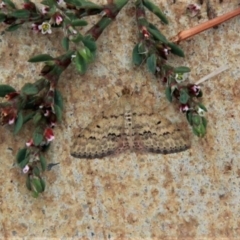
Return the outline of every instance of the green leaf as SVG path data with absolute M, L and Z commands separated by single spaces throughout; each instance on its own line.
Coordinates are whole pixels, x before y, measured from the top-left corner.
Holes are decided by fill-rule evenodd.
M 148 27 L 148 30 L 154 38 L 154 39 L 166 44 L 168 43 L 168 42 L 165 36 L 157 29 L 153 29 L 150 27 Z
M 79 20 L 73 20 L 72 22 L 72 26 L 76 27 L 79 26 L 84 26 L 88 25 L 88 22 L 87 21 L 78 19 Z
M 33 169 L 33 173 L 34 175 L 39 177 L 40 175 L 40 171 L 38 167 L 36 165 Z
M 90 50 L 86 47 L 83 48 L 78 51 L 80 54 L 84 59 L 86 63 L 90 63 L 93 59 L 93 56 Z
M 55 104 L 54 107 L 54 109 L 57 119 L 58 122 L 61 122 L 62 118 L 62 111 L 59 106 Z
M 24 124 L 33 118 L 35 114 L 35 112 L 31 112 L 33 113 L 30 113 L 24 116 L 23 119 L 23 124 Z
M 193 115 L 194 114 L 190 111 L 189 110 L 186 114 L 187 119 L 190 125 L 193 125 L 193 119 L 192 121 Z
M 36 128 L 33 134 L 33 141 L 35 146 L 36 144 L 36 146 L 40 145 L 43 140 L 44 136 L 43 138 L 43 134 L 41 128 Z
M 172 99 L 171 88 L 169 85 L 167 88 L 166 86 L 165 93 L 166 97 L 170 103 L 171 101 L 172 103 Z
M 40 3 L 42 4 L 50 7 L 50 8 L 54 6 L 56 3 L 56 1 L 54 0 L 44 0 Z
M 138 52 L 138 50 L 139 44 L 136 44 L 133 50 L 132 55 L 132 60 L 134 64 L 138 66 L 142 64 L 141 63 L 143 62 L 143 55 Z
M 174 72 L 177 73 L 187 73 L 191 71 L 192 70 L 188 67 L 183 66 L 179 66 L 179 67 L 174 68 Z
M 39 178 L 32 178 L 31 182 L 32 188 L 34 191 L 34 192 L 38 192 L 39 193 L 43 192 L 43 190 L 41 182 Z
M 59 106 L 60 109 L 63 110 L 63 99 L 61 93 L 61 92 L 56 89 L 55 88 L 54 97 L 54 103 Z
M 4 97 L 8 94 L 14 92 L 16 92 L 16 90 L 12 87 L 9 85 L 1 84 L 0 87 L 0 97 Z
M 187 92 L 186 90 L 182 89 L 180 91 L 180 98 L 179 99 L 180 103 L 185 104 L 187 103 L 190 97 Z
M 54 58 L 47 54 L 41 54 L 36 56 L 35 56 L 29 59 L 28 62 L 40 62 L 53 61 L 54 59 Z
M 156 68 L 156 55 L 155 54 L 151 54 L 151 56 L 147 58 L 147 65 L 148 69 L 151 73 L 155 74 Z
M 138 44 L 138 52 L 141 56 L 142 55 L 146 56 L 148 52 L 148 50 L 145 44 L 141 42 Z
M 34 95 L 38 93 L 38 88 L 31 83 L 27 83 L 22 87 L 21 92 L 23 94 L 30 95 Z
M 97 47 L 95 40 L 91 37 L 93 36 L 88 35 L 86 36 L 82 39 L 83 44 L 92 52 L 96 51 Z
M 17 30 L 20 26 L 20 24 L 16 24 L 9 26 L 6 30 L 6 31 L 11 32 Z
M 41 177 L 40 180 L 42 188 L 42 192 L 45 191 L 46 186 L 45 182 Z
M 193 125 L 194 125 L 198 126 L 201 122 L 201 117 L 198 115 L 193 115 L 192 118 Z
M 198 106 L 206 112 L 207 112 L 207 108 L 201 103 L 198 103 Z
M 23 9 L 18 9 L 20 10 L 17 10 L 11 13 L 10 16 L 15 17 L 19 19 L 24 19 L 29 18 L 30 14 L 31 13 L 27 10 Z
M 39 193 L 34 191 L 33 191 L 32 195 L 35 199 L 36 198 L 39 196 Z
M 16 159 L 17 163 L 19 164 L 26 158 L 27 154 L 27 148 L 23 148 L 19 150 L 17 154 Z
M 5 21 L 6 17 L 6 15 L 2 13 L 0 13 L 0 23 L 4 21 Z
M 176 55 L 180 57 L 185 57 L 183 50 L 180 48 L 175 44 L 171 42 L 168 42 L 167 45 L 171 48 L 171 52 Z
M 39 123 L 42 118 L 42 115 L 40 111 L 39 111 L 37 112 L 36 112 L 33 118 L 33 123 L 36 125 Z
M 142 1 L 144 6 L 150 11 L 156 15 L 163 23 L 168 24 L 168 21 L 166 17 L 158 7 L 159 6 L 157 6 L 150 1 L 148 0 L 144 0 Z
M 28 163 L 29 161 L 29 157 L 27 156 L 24 160 L 19 163 L 19 167 L 23 169 Z
M 83 57 L 82 56 L 78 51 L 76 55 L 76 60 L 75 62 L 77 70 L 82 74 L 84 74 L 86 72 L 87 68 L 87 64 Z
M 26 180 L 26 186 L 29 191 L 31 191 L 31 180 L 29 175 L 27 175 Z
M 64 49 L 64 50 L 68 51 L 69 49 L 69 38 L 68 37 L 64 37 L 62 40 L 62 45 Z
M 46 159 L 41 153 L 39 157 L 40 157 L 40 160 L 42 171 L 45 171 L 47 167 Z
M 197 126 L 193 126 L 193 132 L 195 135 L 199 137 L 203 137 L 206 133 L 206 129 L 202 123 L 201 125 Z
M 207 124 L 207 119 L 204 117 L 202 117 L 202 123 L 206 130 Z
M 8 6 L 13 9 L 16 9 L 16 7 L 14 3 L 10 0 L 4 0 L 4 3 Z
M 19 132 L 23 125 L 23 115 L 21 110 L 20 112 L 18 112 L 17 120 L 15 125 L 14 128 L 14 133 L 15 135 Z

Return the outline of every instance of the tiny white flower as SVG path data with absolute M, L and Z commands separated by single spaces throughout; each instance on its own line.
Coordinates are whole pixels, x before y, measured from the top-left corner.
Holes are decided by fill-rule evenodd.
M 15 120 L 15 118 L 13 118 L 9 120 L 8 123 L 10 125 L 14 124 Z
M 30 168 L 27 164 L 22 170 L 24 174 L 28 173 L 28 172 Z
M 180 83 L 184 81 L 188 78 L 188 73 L 176 73 L 175 75 L 175 79 L 177 83 Z
M 64 0 L 57 0 L 58 5 L 61 7 L 65 8 L 66 6 L 66 4 Z
M 203 116 L 204 114 L 204 110 L 201 108 L 199 106 L 197 111 L 200 116 Z
M 48 22 L 43 22 L 42 24 L 38 26 L 39 30 L 41 30 L 42 35 L 43 34 L 47 34 L 45 33 L 51 34 L 52 33 L 51 26 Z

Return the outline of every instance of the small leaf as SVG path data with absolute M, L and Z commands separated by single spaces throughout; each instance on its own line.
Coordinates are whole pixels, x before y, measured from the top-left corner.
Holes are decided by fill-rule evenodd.
M 198 106 L 206 112 L 207 112 L 207 108 L 201 103 L 198 103 Z
M 68 51 L 69 47 L 69 38 L 68 37 L 64 37 L 62 40 L 62 45 L 64 49 L 64 50 Z
M 194 125 L 198 126 L 201 122 L 201 117 L 198 115 L 193 115 L 192 119 L 193 125 Z
M 16 123 L 14 127 L 14 134 L 16 135 L 21 129 L 23 125 L 23 115 L 21 110 L 18 114 Z
M 34 95 L 38 93 L 38 88 L 32 84 L 31 83 L 27 83 L 22 87 L 21 92 L 22 93 L 28 95 Z
M 201 137 L 203 137 L 206 133 L 206 129 L 203 125 L 202 123 L 201 125 L 197 126 L 193 126 L 193 132 L 196 136 Z
M 142 1 L 144 6 L 150 11 L 156 15 L 163 23 L 168 24 L 168 21 L 166 17 L 158 7 L 159 6 L 157 6 L 150 1 L 148 0 L 144 0 Z
M 43 190 L 41 182 L 39 178 L 34 178 L 31 180 L 32 190 L 33 188 L 34 192 L 38 192 L 39 193 L 43 192 Z
M 148 69 L 151 73 L 155 74 L 156 70 L 156 56 L 157 55 L 153 54 L 151 56 L 147 58 L 147 65 Z
M 175 44 L 171 42 L 168 42 L 167 45 L 171 48 L 171 52 L 176 55 L 180 57 L 185 57 L 183 50 L 180 48 Z
M 36 165 L 33 169 L 33 173 L 34 175 L 39 177 L 40 175 L 40 171 L 38 167 Z
M 204 117 L 202 117 L 202 123 L 205 129 L 206 129 L 207 125 L 207 119 Z
M 182 104 L 186 104 L 188 101 L 190 97 L 187 92 L 186 90 L 182 89 L 180 91 L 180 96 L 179 100 Z
M 33 123 L 36 125 L 39 123 L 42 118 L 42 116 L 41 112 L 37 111 L 39 112 L 36 112 L 33 118 Z
M 47 167 L 46 159 L 41 153 L 40 156 L 40 160 L 42 171 L 45 171 Z
M 35 114 L 35 112 L 31 113 L 28 114 L 23 117 L 23 124 L 24 124 L 33 118 Z
M 38 146 L 39 145 L 40 145 L 43 140 L 44 137 L 42 132 L 40 128 L 39 128 L 35 129 L 35 130 L 33 134 L 33 139 L 34 145 Z
M 58 122 L 61 122 L 62 118 L 62 111 L 59 106 L 55 104 L 54 107 L 54 109 L 57 119 Z
M 40 62 L 53 61 L 54 59 L 54 58 L 47 54 L 41 54 L 36 56 L 35 56 L 29 59 L 28 62 Z
M 27 156 L 25 159 L 18 164 L 21 169 L 22 167 L 22 169 L 27 165 L 29 161 L 29 157 Z
M 167 44 L 168 42 L 165 36 L 162 34 L 161 33 L 157 28 L 157 30 L 150 28 L 148 28 L 148 30 L 154 38 L 155 39 L 163 43 Z
M 177 73 L 187 73 L 191 71 L 191 69 L 189 67 L 181 66 L 180 67 L 174 68 L 174 72 Z
M 139 44 L 136 44 L 133 50 L 132 55 L 132 60 L 134 64 L 138 66 L 142 64 L 141 63 L 143 62 L 143 55 L 138 52 L 138 50 Z
M 82 41 L 87 48 L 92 52 L 96 51 L 97 47 L 95 40 L 89 35 L 85 36 L 82 40 Z
M 0 13 L 0 23 L 4 21 L 5 21 L 6 17 L 6 15 L 2 13 Z
M 193 125 L 192 116 L 193 118 L 193 113 L 190 111 L 189 110 L 186 114 L 187 119 L 190 125 Z
M 78 51 L 80 54 L 84 59 L 86 63 L 90 63 L 93 59 L 93 56 L 90 50 L 86 47 L 85 47 Z
M 31 176 L 27 175 L 26 180 L 26 185 L 27 189 L 31 191 L 31 184 L 30 177 Z
M 11 13 L 10 16 L 15 17 L 19 19 L 24 19 L 29 18 L 30 14 L 31 13 L 27 10 L 23 9 L 18 9 L 20 10 L 17 10 Z
M 75 59 L 77 60 L 75 62 L 77 70 L 82 74 L 84 74 L 86 72 L 87 68 L 87 64 L 84 59 L 79 53 L 78 51 Z
M 55 88 L 54 97 L 54 103 L 59 106 L 62 111 L 63 109 L 63 99 L 61 93 L 61 92 L 56 89 Z
M 39 196 L 39 193 L 34 191 L 33 191 L 32 195 L 35 199 L 36 198 Z
M 72 26 L 76 27 L 77 26 L 84 26 L 88 25 L 88 22 L 87 21 L 78 19 L 79 20 L 73 20 L 72 22 Z
M 16 160 L 18 164 L 20 163 L 26 158 L 27 154 L 27 148 L 23 148 L 19 150 L 16 157 Z
M 0 84 L 0 97 L 4 97 L 8 94 L 14 92 L 16 92 L 16 90 L 12 87 L 10 85 Z
M 166 86 L 165 93 L 166 97 L 170 103 L 171 101 L 172 103 L 172 99 L 171 88 L 169 85 L 167 88 Z
M 45 191 L 46 186 L 45 181 L 41 178 L 40 177 L 40 181 L 42 188 L 42 192 Z
M 20 24 L 16 24 L 9 26 L 6 30 L 6 31 L 11 32 L 15 31 L 16 30 L 20 27 Z
M 10 0 L 4 0 L 4 3 L 8 6 L 13 9 L 16 9 L 16 7 L 14 3 Z

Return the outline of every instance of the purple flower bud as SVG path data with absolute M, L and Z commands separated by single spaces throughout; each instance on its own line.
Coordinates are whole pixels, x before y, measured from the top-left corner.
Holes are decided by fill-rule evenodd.
M 185 112 L 189 111 L 190 108 L 188 104 L 181 104 L 180 109 L 180 111 L 183 113 L 187 113 Z

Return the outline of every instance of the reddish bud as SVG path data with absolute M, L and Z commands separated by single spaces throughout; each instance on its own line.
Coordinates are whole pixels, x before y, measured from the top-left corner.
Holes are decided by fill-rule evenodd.
M 181 104 L 180 106 L 180 110 L 182 113 L 186 113 L 185 112 L 189 111 L 190 108 L 188 104 Z
M 19 93 L 17 92 L 13 92 L 11 93 L 10 93 L 6 95 L 5 94 L 5 98 L 8 102 L 9 101 L 13 99 L 19 95 Z
M 54 134 L 52 129 L 50 128 L 46 128 L 44 132 L 44 136 L 48 142 L 50 142 L 54 140 Z

